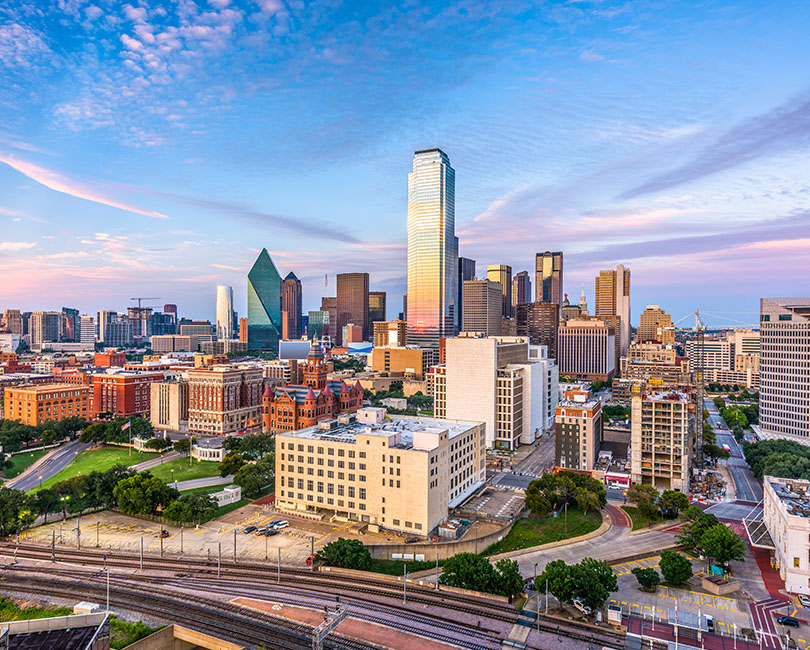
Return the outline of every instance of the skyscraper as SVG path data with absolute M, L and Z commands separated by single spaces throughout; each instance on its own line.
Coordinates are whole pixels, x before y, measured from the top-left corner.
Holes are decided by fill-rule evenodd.
M 381 322 L 386 320 L 386 292 L 374 291 L 369 293 L 369 311 L 370 333 L 373 333 L 373 322 Z
M 463 331 L 463 288 L 464 282 L 474 279 L 476 274 L 476 264 L 475 260 L 463 257 L 458 257 L 458 264 L 457 293 L 456 307 L 457 321 L 457 331 Z
M 61 312 L 60 335 L 60 340 L 68 342 L 75 342 L 80 341 L 80 320 L 79 309 L 63 307 Z
M 233 290 L 231 286 L 223 285 L 217 286 L 216 313 L 216 335 L 219 340 L 231 340 L 234 338 L 233 323 Z
M 646 309 L 640 314 L 640 324 L 637 331 L 636 338 L 637 342 L 656 341 L 666 344 L 670 344 L 675 342 L 673 324 L 670 315 L 657 305 L 647 305 Z
M 281 336 L 281 278 L 267 250 L 263 248 L 248 275 L 247 289 L 248 301 L 248 343 L 249 349 L 258 350 L 271 350 L 277 353 L 278 341 Z
M 620 340 L 619 345 L 620 357 L 624 356 L 630 344 L 630 270 L 622 265 L 618 265 L 615 270 L 601 270 L 599 274 L 595 279 L 595 316 L 600 317 L 618 316 L 620 318 L 619 329 L 616 334 Z
M 526 271 L 522 271 L 514 275 L 512 282 L 512 292 L 511 296 L 512 306 L 512 315 L 514 316 L 515 312 L 515 308 L 518 304 L 532 302 L 530 274 Z
M 796 298 L 762 298 L 760 312 L 760 334 L 761 338 L 760 367 L 760 426 L 765 432 L 781 437 L 790 437 L 806 439 L 810 438 L 810 372 L 807 361 L 810 357 L 810 297 Z
M 465 331 L 482 333 L 486 336 L 501 336 L 503 318 L 502 314 L 503 302 L 503 294 L 500 284 L 489 279 L 477 280 L 465 281 L 464 294 L 464 302 L 462 306 Z
M 511 266 L 505 265 L 490 265 L 487 269 L 487 277 L 490 281 L 500 283 L 502 294 L 502 318 L 510 318 L 513 316 L 512 303 L 512 270 Z
M 23 319 L 19 309 L 5 309 L 3 315 L 3 324 L 6 331 L 15 334 L 23 335 Z
M 36 311 L 31 314 L 29 327 L 31 344 L 31 348 L 38 348 L 49 342 L 54 342 L 59 341 L 60 328 L 62 312 Z
M 536 263 L 535 296 L 537 302 L 548 302 L 560 305 L 563 298 L 563 252 L 545 252 L 536 254 Z
M 79 338 L 81 343 L 92 348 L 95 344 L 96 338 L 96 325 L 95 318 L 91 315 L 81 315 L 79 318 Z
M 438 148 L 415 151 L 412 170 L 408 177 L 408 206 L 407 227 L 408 233 L 407 278 L 408 305 L 407 309 L 408 343 L 426 347 L 438 348 L 440 337 L 452 336 L 455 332 L 457 315 L 458 250 L 455 234 L 455 173 L 446 154 Z
M 301 338 L 303 332 L 302 327 L 302 285 L 300 281 L 294 273 L 290 272 L 284 279 L 281 286 L 282 332 L 283 338 L 288 340 Z
M 558 337 L 560 308 L 553 303 L 531 302 L 529 303 L 522 303 L 516 306 L 516 330 L 518 336 L 528 336 L 532 345 L 542 345 L 547 347 L 549 358 L 556 359 L 558 351 Z
M 345 273 L 337 275 L 336 291 L 337 295 L 337 335 L 341 346 L 347 342 L 342 341 L 342 333 L 345 325 L 352 324 L 362 328 L 362 340 L 369 340 L 369 273 Z

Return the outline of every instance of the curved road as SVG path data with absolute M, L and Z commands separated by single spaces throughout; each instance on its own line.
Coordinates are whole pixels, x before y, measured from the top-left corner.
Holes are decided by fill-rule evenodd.
M 706 408 L 709 412 L 709 421 L 717 437 L 717 444 L 721 446 L 727 444 L 731 451 L 731 456 L 726 462 L 735 484 L 737 500 L 756 503 L 762 500 L 763 496 L 762 484 L 756 480 L 744 459 L 742 451 L 724 420 L 720 417 L 718 409 L 708 398 L 704 403 Z
M 59 448 L 45 459 L 38 465 L 30 468 L 13 480 L 7 483 L 5 487 L 26 491 L 38 487 L 41 476 L 43 482 L 54 476 L 68 465 L 78 454 L 90 446 L 90 443 L 84 443 L 74 440 Z

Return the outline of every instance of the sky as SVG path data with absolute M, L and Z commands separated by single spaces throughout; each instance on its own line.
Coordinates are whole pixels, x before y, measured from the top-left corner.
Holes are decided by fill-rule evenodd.
M 214 318 L 216 284 L 233 285 L 236 310 L 246 315 L 246 274 L 262 246 L 268 249 L 283 277 L 291 270 L 304 282 L 304 309 L 318 309 L 322 295 L 334 295 L 336 272 L 369 271 L 371 289 L 388 291 L 388 317 L 397 316 L 405 288 L 407 181 L 414 150 L 439 146 L 447 153 L 456 172 L 456 225 L 462 255 L 476 260 L 480 276 L 489 263 L 532 271 L 535 252 L 563 250 L 565 291 L 576 301 L 583 285 L 592 303 L 595 274 L 620 263 L 630 266 L 633 324 L 646 304 L 659 304 L 677 320 L 700 308 L 708 325 L 755 324 L 761 296 L 807 295 L 810 272 L 810 61 L 810 3 L 694 0 L 509 2 L 480 0 L 392 3 L 288 0 L 136 2 L 93 0 L 11 2 L 0 4 L 0 308 L 125 310 L 133 296 L 150 297 L 143 304 L 176 303 L 184 317 Z

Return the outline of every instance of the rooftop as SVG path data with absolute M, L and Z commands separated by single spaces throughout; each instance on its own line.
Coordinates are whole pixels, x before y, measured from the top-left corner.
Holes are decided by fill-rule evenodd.
M 789 515 L 810 518 L 810 481 L 800 479 L 796 480 L 769 477 L 765 477 L 765 482 L 771 485 L 774 492 L 779 498 Z

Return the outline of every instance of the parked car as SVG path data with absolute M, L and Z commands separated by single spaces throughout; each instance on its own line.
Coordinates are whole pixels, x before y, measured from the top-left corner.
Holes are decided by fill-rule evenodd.
M 810 609 L 810 598 L 803 594 L 799 594 L 797 597 L 798 602 L 802 605 L 802 607 Z
M 169 531 L 165 529 L 162 529 L 160 532 L 160 537 L 163 538 L 168 538 L 170 535 Z
M 712 615 L 706 615 L 705 617 L 707 625 L 707 629 L 710 633 L 714 633 L 715 631 L 715 623 Z
M 589 616 L 592 612 L 591 608 L 587 606 L 579 599 L 575 599 L 572 604 L 579 610 L 585 614 Z
M 279 534 L 278 530 L 274 528 L 268 528 L 263 531 L 264 536 L 269 537 L 269 536 L 273 536 Z
M 258 527 L 255 532 L 256 535 L 259 536 L 264 535 L 264 534 L 267 529 L 266 527 Z
M 305 562 L 307 565 L 311 565 L 313 562 L 316 555 L 316 553 L 312 553 L 305 561 Z
M 280 530 L 284 528 L 289 527 L 289 522 L 285 520 L 284 520 L 277 522 L 274 526 L 276 530 Z
M 795 618 L 791 616 L 782 616 L 777 618 L 777 622 L 784 626 L 788 626 L 798 628 L 800 625 L 799 621 Z
M 251 525 L 246 527 L 243 529 L 244 534 L 248 534 L 256 530 L 256 526 Z
M 406 544 L 417 543 L 420 541 L 420 538 L 416 537 L 410 537 L 409 539 L 408 537 L 405 541 Z

